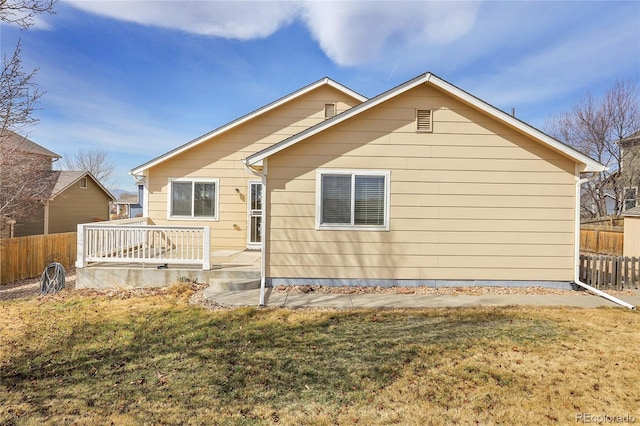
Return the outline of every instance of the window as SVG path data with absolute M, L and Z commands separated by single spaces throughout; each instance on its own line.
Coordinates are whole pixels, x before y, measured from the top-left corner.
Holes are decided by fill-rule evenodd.
M 317 172 L 317 205 L 316 220 L 318 229 L 346 229 L 388 230 L 389 226 L 388 209 L 390 171 L 359 171 L 325 170 Z
M 324 109 L 325 119 L 331 118 L 337 114 L 337 108 L 335 103 L 326 103 Z
M 170 179 L 169 198 L 169 217 L 175 219 L 183 219 L 198 218 L 214 220 L 218 220 L 218 201 L 219 183 L 218 179 L 199 179 L 195 180 L 183 179 Z
M 624 187 L 623 190 L 623 199 L 624 201 L 623 210 L 628 210 L 628 209 L 636 207 L 637 203 L 637 191 L 638 191 L 637 187 Z
M 88 182 L 87 181 L 87 177 L 84 177 L 80 179 L 79 184 L 79 188 L 83 189 L 87 189 Z
M 417 126 L 416 128 L 418 132 L 432 132 L 432 110 L 416 110 L 416 120 Z

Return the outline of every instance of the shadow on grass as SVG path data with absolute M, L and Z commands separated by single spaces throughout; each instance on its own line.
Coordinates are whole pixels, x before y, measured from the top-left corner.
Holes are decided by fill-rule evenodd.
M 419 358 L 423 364 L 434 354 L 438 356 L 486 341 L 507 341 L 511 343 L 543 344 L 558 337 L 557 325 L 550 321 L 524 319 L 505 310 L 387 311 L 317 312 L 307 318 L 299 311 L 240 309 L 213 313 L 190 307 L 141 310 L 122 317 L 101 321 L 82 320 L 83 306 L 77 309 L 73 317 L 57 318 L 68 323 L 48 335 L 31 336 L 40 343 L 21 342 L 14 358 L 3 360 L 0 394 L 9 404 L 0 418 L 5 423 L 20 415 L 36 414 L 45 419 L 52 415 L 108 415 L 114 412 L 127 413 L 139 421 L 163 422 L 164 410 L 177 410 L 187 416 L 202 409 L 249 415 L 254 404 L 266 404 L 277 409 L 311 402 L 338 406 L 353 403 L 390 384 L 400 375 L 404 366 Z

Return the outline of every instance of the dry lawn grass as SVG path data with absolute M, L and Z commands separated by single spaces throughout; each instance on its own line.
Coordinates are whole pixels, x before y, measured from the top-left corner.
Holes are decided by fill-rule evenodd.
M 322 424 L 504 424 L 575 423 L 575 413 L 634 415 L 640 422 L 640 315 L 624 309 L 500 308 L 335 311 L 331 310 L 240 309 L 208 310 L 187 303 L 193 288 L 182 284 L 157 294 L 109 295 L 66 290 L 58 295 L 0 303 L 0 424 Z

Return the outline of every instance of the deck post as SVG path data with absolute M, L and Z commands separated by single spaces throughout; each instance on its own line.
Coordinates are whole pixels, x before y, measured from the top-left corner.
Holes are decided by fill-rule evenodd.
M 84 224 L 77 224 L 77 254 L 76 265 L 75 263 L 76 268 L 82 268 L 86 266 L 84 252 Z
M 210 256 L 211 246 L 211 242 L 210 237 L 211 231 L 209 226 L 204 226 L 203 245 L 203 270 L 211 270 L 211 260 Z

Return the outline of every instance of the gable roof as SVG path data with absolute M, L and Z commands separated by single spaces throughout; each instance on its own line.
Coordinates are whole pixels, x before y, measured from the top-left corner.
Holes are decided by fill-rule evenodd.
M 366 97 L 327 77 L 325 77 L 298 90 L 247 114 L 220 127 L 168 152 L 133 169 L 129 173 L 132 175 L 139 175 L 145 170 L 155 166 L 211 138 L 226 132 L 252 119 L 276 108 L 315 89 L 325 85 L 330 86 L 362 102 L 367 101 Z
M 640 206 L 636 206 L 623 212 L 622 215 L 623 216 L 629 216 L 636 217 L 640 216 Z
M 92 179 L 105 194 L 114 202 L 116 199 L 111 192 L 104 187 L 89 171 L 51 171 L 52 177 L 52 189 L 49 198 L 53 199 L 65 191 L 76 183 L 81 179 L 85 177 Z
M 58 159 L 62 157 L 61 156 L 47 149 L 23 136 L 16 133 L 7 129 L 2 131 L 2 138 L 6 140 L 9 143 L 14 145 L 18 149 L 24 152 L 42 155 L 52 158 Z
M 539 141 L 543 144 L 561 153 L 578 163 L 585 165 L 583 172 L 599 172 L 605 170 L 605 166 L 565 144 L 553 138 L 539 130 L 451 84 L 433 74 L 428 72 L 404 83 L 335 116 L 269 147 L 251 155 L 242 161 L 249 166 L 259 164 L 262 160 L 295 144 L 351 118 L 411 89 L 423 84 L 430 84 L 457 99 L 474 107 L 500 121 Z
M 629 147 L 629 146 L 638 144 L 640 141 L 640 131 L 638 131 L 619 141 L 619 144 L 624 147 Z
M 138 195 L 139 194 L 131 193 L 124 193 L 120 195 L 120 197 L 113 203 L 118 204 L 122 204 L 137 205 L 139 204 Z

